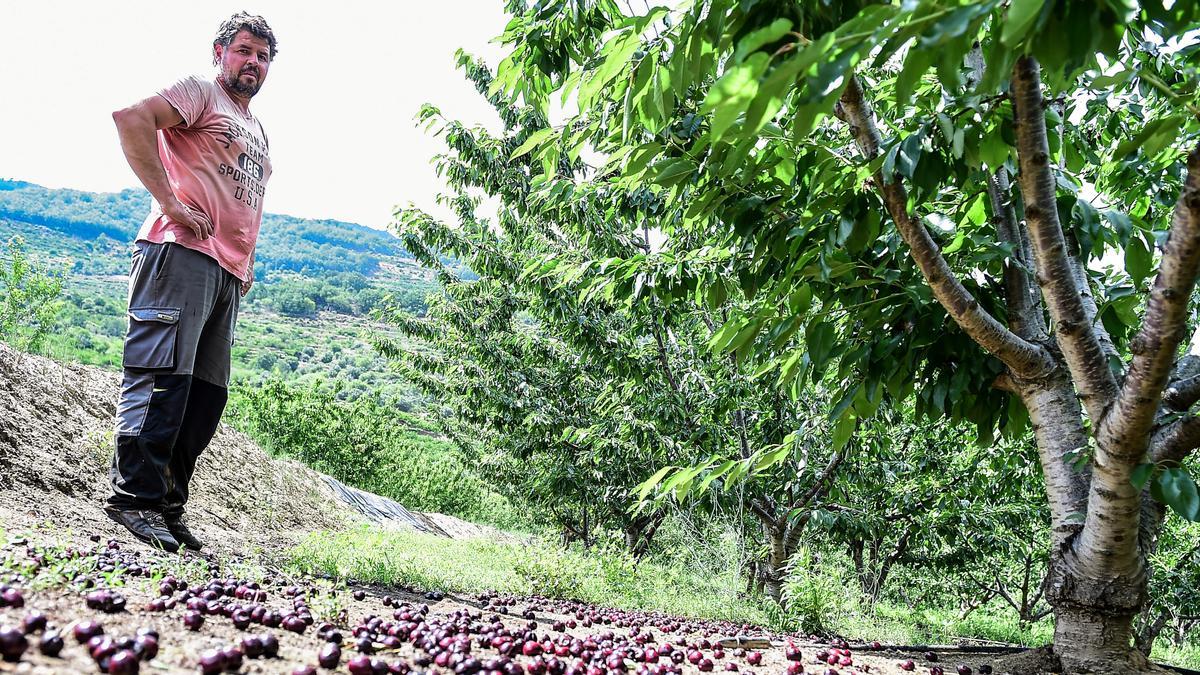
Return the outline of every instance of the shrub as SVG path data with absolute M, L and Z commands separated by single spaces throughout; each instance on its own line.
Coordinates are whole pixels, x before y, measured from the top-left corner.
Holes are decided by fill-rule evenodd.
M 516 525 L 521 519 L 511 504 L 493 491 L 467 467 L 447 442 L 413 429 L 405 413 L 380 404 L 373 396 L 360 396 L 351 401 L 341 400 L 341 387 L 328 387 L 317 380 L 307 384 L 287 384 L 276 378 L 257 385 L 235 388 L 229 418 L 273 454 L 292 457 L 343 482 L 392 499 L 414 510 L 438 512 L 506 527 Z
M 0 286 L 5 292 L 0 308 L 0 339 L 11 343 L 19 349 L 32 352 L 40 351 L 44 346 L 50 330 L 63 306 L 60 297 L 62 293 L 62 273 L 52 272 L 37 260 L 26 255 L 22 238 L 14 236 L 0 252 Z

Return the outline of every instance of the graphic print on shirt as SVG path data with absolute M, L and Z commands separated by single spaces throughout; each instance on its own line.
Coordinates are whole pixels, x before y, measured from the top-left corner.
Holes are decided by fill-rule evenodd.
M 256 136 L 240 125 L 229 120 L 217 140 L 227 149 L 236 143 L 242 151 L 237 158 L 238 167 L 221 162 L 218 168 L 218 175 L 228 176 L 233 184 L 231 188 L 233 198 L 252 210 L 256 210 L 265 192 L 265 188 L 262 182 L 265 172 L 263 164 L 267 161 L 267 151 Z

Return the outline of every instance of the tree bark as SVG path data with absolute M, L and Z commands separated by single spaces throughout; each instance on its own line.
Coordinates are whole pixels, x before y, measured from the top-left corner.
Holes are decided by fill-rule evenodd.
M 1095 612 L 1082 608 L 1070 608 L 1056 607 L 1055 618 L 1054 649 L 1065 673 L 1140 673 L 1149 670 L 1151 664 L 1144 655 L 1131 647 L 1133 615 Z
M 1042 304 L 1028 272 L 1033 268 L 1032 251 L 1026 229 L 1017 220 L 1011 204 L 1011 190 L 1007 170 L 1002 167 L 995 170 L 988 182 L 987 188 L 995 225 L 1000 238 L 1013 248 L 1013 259 L 1005 262 L 1004 278 L 1009 327 L 1021 338 L 1032 341 L 1045 340 L 1046 330 Z
M 1089 415 L 1096 423 L 1101 420 L 1116 395 L 1116 382 L 1084 306 L 1057 212 L 1055 183 L 1051 167 L 1044 117 L 1039 64 L 1031 56 L 1022 56 L 1014 65 L 1012 79 L 1018 157 L 1020 166 L 1019 178 L 1034 255 L 1037 278 L 1055 327 L 1055 336 Z
M 769 539 L 770 549 L 767 564 L 762 580 L 765 592 L 771 599 L 781 606 L 783 605 L 783 582 L 786 575 L 786 568 L 790 555 L 786 548 L 786 533 L 779 528 L 764 528 Z
M 1074 390 L 1065 373 L 1060 370 L 1054 379 L 1025 382 L 1018 381 L 1018 392 L 1030 415 L 1043 474 L 1044 482 L 1051 515 L 1051 556 L 1065 548 L 1080 528 L 1087 500 L 1087 486 L 1080 472 L 1075 471 L 1070 461 L 1074 453 L 1086 451 L 1089 441 L 1082 419 L 1082 412 Z

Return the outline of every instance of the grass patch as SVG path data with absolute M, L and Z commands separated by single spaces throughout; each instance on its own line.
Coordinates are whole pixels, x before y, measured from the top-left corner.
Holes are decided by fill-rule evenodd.
M 678 615 L 764 625 L 769 617 L 760 604 L 738 595 L 743 582 L 733 573 L 703 573 L 652 559 L 635 565 L 631 558 L 610 552 L 564 549 L 539 542 L 528 544 L 480 540 L 455 540 L 414 532 L 384 532 L 365 527 L 348 531 L 314 533 L 289 553 L 289 565 L 297 572 L 392 586 L 407 585 L 423 589 L 459 593 L 476 593 L 487 590 L 580 601 L 624 609 L 661 611 Z

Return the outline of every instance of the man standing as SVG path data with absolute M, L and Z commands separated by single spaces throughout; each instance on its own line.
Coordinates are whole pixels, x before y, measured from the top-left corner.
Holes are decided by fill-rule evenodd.
M 104 511 L 139 539 L 174 553 L 182 545 L 199 550 L 203 545 L 187 528 L 183 516 L 196 460 L 215 433 L 227 399 L 231 348 L 239 302 L 252 286 L 254 251 L 263 211 L 263 192 L 271 171 L 267 139 L 260 122 L 249 112 L 250 99 L 259 91 L 277 52 L 275 36 L 263 18 L 240 12 L 221 24 L 211 48 L 217 72 L 214 78 L 187 77 L 139 103 L 113 113 L 123 151 L 133 171 L 153 197 L 150 213 L 138 233 L 129 282 L 128 330 L 123 353 L 124 377 L 116 415 L 116 448 L 110 472 L 113 490 Z

